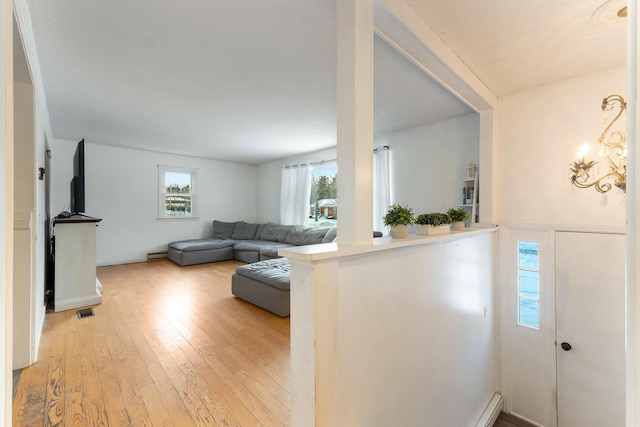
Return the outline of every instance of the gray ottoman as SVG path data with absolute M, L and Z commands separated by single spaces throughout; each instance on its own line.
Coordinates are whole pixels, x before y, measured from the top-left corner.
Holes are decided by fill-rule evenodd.
M 168 245 L 168 258 L 179 265 L 184 266 L 219 261 L 234 260 L 233 240 L 209 239 L 195 239 L 193 240 L 173 242 Z
M 241 266 L 236 269 L 236 273 L 232 277 L 232 294 L 239 298 L 271 312 L 281 317 L 287 317 L 290 313 L 290 264 L 288 259 L 284 258 L 278 258 L 254 263 L 249 265 Z

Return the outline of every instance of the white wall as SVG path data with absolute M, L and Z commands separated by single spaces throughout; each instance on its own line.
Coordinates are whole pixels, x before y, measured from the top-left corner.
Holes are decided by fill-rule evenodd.
M 415 128 L 390 133 L 380 134 L 375 137 L 374 147 L 390 145 L 391 202 L 411 205 L 416 214 L 437 211 L 445 211 L 452 207 L 457 207 L 461 204 L 463 182 L 469 160 L 478 164 L 479 150 L 479 116 L 475 113 Z M 279 221 L 279 211 L 281 167 L 287 165 L 336 159 L 336 149 L 332 148 L 299 156 L 291 157 L 259 165 L 256 170 L 256 218 L 258 222 Z
M 574 189 L 569 182 L 569 163 L 575 160 L 582 141 L 590 141 L 592 145 L 591 158 L 597 160 L 597 139 L 606 126 L 601 123 L 602 112 L 600 106 L 603 98 L 616 92 L 626 98 L 626 69 L 622 67 L 541 87 L 500 98 L 497 116 L 497 148 L 499 152 L 499 170 L 498 195 L 502 222 L 546 224 L 594 225 L 603 226 L 623 226 L 625 222 L 624 198 L 615 190 L 609 193 L 607 206 L 600 207 L 600 195 L 593 189 Z M 625 129 L 624 121 L 618 129 Z M 604 164 L 600 172 L 607 170 Z
M 107 146 L 85 141 L 86 214 L 103 219 L 97 230 L 97 265 L 106 265 L 146 260 L 147 252 L 166 251 L 169 241 L 208 237 L 212 232 L 213 219 L 228 221 L 242 220 L 255 221 L 255 166 Z M 157 220 L 158 204 L 158 165 L 163 165 L 198 169 L 198 220 Z M 72 161 L 77 141 L 54 140 L 52 144 L 52 157 L 53 179 L 51 187 L 51 202 L 52 216 L 69 207 L 69 185 L 72 173 Z
M 21 325 L 14 324 L 14 331 L 18 336 L 13 338 L 22 341 L 24 347 L 21 351 L 23 360 L 14 360 L 14 368 L 21 368 L 35 362 L 46 310 L 44 294 L 45 288 L 45 265 L 47 258 L 47 242 L 45 238 L 48 222 L 45 204 L 45 181 L 38 179 L 38 167 L 45 167 L 45 135 L 47 131 L 48 115 L 42 96 L 33 85 L 14 81 L 14 128 L 16 144 L 15 153 L 15 212 L 23 218 L 30 218 L 31 222 L 28 229 L 22 229 L 19 233 L 28 240 L 20 243 L 27 249 L 21 257 L 14 256 L 14 262 L 23 267 L 23 279 L 14 282 L 14 298 L 23 298 L 15 303 L 14 323 L 19 317 L 23 320 Z
M 12 46 L 13 22 L 14 14 L 19 25 L 25 50 L 25 54 L 33 79 L 35 95 L 35 167 L 44 166 L 44 144 L 45 134 L 51 135 L 45 97 L 33 40 L 30 20 L 27 11 L 26 1 L 20 0 L 12 2 L 0 0 L 0 30 L 2 34 L 0 45 L 0 56 L 2 63 L 0 70 L 0 78 L 4 83 L 0 91 L 0 148 L 0 187 L 3 195 L 0 200 L 0 273 L 0 304 L 3 308 L 3 314 L 0 319 L 0 330 L 2 334 L 0 340 L 0 381 L 3 390 L 0 408 L 0 417 L 6 426 L 11 423 L 12 370 L 13 300 L 13 200 L 14 196 L 13 131 L 13 76 L 12 72 L 14 56 Z M 36 277 L 36 289 L 26 310 L 33 310 L 34 324 L 30 325 L 35 337 L 33 352 L 37 355 L 45 310 L 44 303 L 44 279 L 45 247 L 44 230 L 46 219 L 44 204 L 45 197 L 43 181 L 37 181 L 36 186 L 34 223 L 37 240 L 35 273 Z
M 48 249 L 49 241 L 47 240 L 49 223 L 49 215 L 46 204 L 46 197 L 47 188 L 45 179 L 48 180 L 50 171 L 45 170 L 45 176 L 43 180 L 36 179 L 36 212 L 34 220 L 36 224 L 36 241 L 35 292 L 35 300 L 31 302 L 35 308 L 35 317 L 36 325 L 32 325 L 35 329 L 34 354 L 37 358 L 40 341 L 40 338 L 44 324 L 46 312 L 45 299 L 44 295 L 46 283 L 45 271 L 49 253 Z M 34 119 L 35 157 L 35 169 L 33 173 L 37 175 L 39 167 L 46 168 L 46 135 L 50 135 L 49 122 L 49 116 L 43 91 L 34 85 L 35 115 Z
M 479 156 L 479 115 L 474 113 L 419 127 L 375 136 L 375 146 L 390 145 L 391 199 L 392 203 L 411 206 L 416 214 L 432 212 L 445 212 L 452 207 L 458 208 L 462 202 L 462 189 L 464 185 L 462 181 L 466 176 L 466 168 L 471 160 L 477 165 Z
M 602 112 L 600 106 L 603 98 L 616 92 L 626 98 L 626 73 L 623 67 L 560 82 L 500 98 L 497 113 L 495 148 L 498 160 L 497 193 L 501 227 L 502 301 L 502 390 L 505 401 L 505 411 L 514 413 L 544 426 L 555 426 L 556 420 L 555 395 L 556 391 L 555 328 L 555 251 L 552 237 L 555 230 L 616 231 L 625 230 L 625 198 L 614 189 L 608 197 L 608 205 L 600 206 L 601 195 L 593 189 L 574 189 L 569 182 L 569 164 L 576 159 L 578 150 L 583 141 L 592 142 L 591 159 L 598 160 L 597 139 L 607 125 L 601 123 Z M 516 321 L 514 292 L 517 286 L 515 252 L 517 239 L 540 241 L 541 275 L 540 284 L 542 326 L 533 340 L 530 331 L 513 325 Z M 597 264 L 600 260 L 584 259 L 585 263 Z M 617 129 L 624 130 L 624 121 Z M 528 368 L 522 369 L 523 362 Z
M 27 228 L 20 226 L 20 231 L 14 231 L 23 240 L 15 243 L 24 249 L 22 254 L 14 253 L 14 270 L 19 276 L 14 275 L 14 310 L 14 359 L 14 369 L 23 368 L 35 362 L 46 310 L 44 294 L 45 288 L 45 265 L 47 258 L 47 242 L 45 238 L 48 222 L 45 204 L 45 181 L 38 179 L 38 167 L 45 167 L 45 135 L 47 131 L 48 115 L 41 92 L 32 84 L 14 81 L 15 182 L 14 213 L 22 219 L 31 220 Z M 24 56 L 16 52 L 16 61 L 25 61 Z M 24 48 L 18 39 L 14 47 L 19 50 Z M 13 37 L 19 37 L 17 29 Z M 25 62 L 22 67 L 28 68 Z M 17 342 L 22 343 L 16 347 Z
M 319 254 L 316 262 L 311 255 L 290 254 L 303 249 L 286 252 L 292 263 L 291 319 L 292 373 L 292 425 L 396 426 L 474 426 L 499 387 L 499 354 L 497 284 L 497 265 L 493 255 L 497 249 L 498 233 L 483 230 L 477 234 L 466 234 L 462 237 L 449 236 L 449 241 L 429 244 L 427 239 L 389 242 L 388 237 L 380 240 L 386 244 L 372 250 L 345 248 L 345 253 Z
M 34 113 L 33 86 L 14 81 L 14 155 L 15 179 L 14 214 L 16 222 L 14 226 L 14 312 L 13 323 L 14 337 L 13 341 L 14 351 L 13 369 L 26 368 L 35 359 L 30 346 L 36 341 L 32 331 L 35 331 L 35 308 L 31 301 L 39 300 L 42 304 L 45 295 L 35 295 L 35 280 L 37 243 L 36 234 L 42 226 L 38 222 L 38 216 L 36 210 L 36 183 L 35 166 Z
M 12 133 L 13 126 L 12 72 L 12 50 L 11 23 L 13 18 L 11 1 L 0 0 L 0 31 L 2 35 L 0 42 L 0 105 L 0 188 L 2 195 L 0 199 L 0 308 L 0 368 L 0 386 L 1 390 L 0 419 L 4 425 L 10 425 L 12 412 L 12 378 L 11 374 L 12 364 L 12 327 L 13 305 L 12 287 L 13 279 L 13 141 Z

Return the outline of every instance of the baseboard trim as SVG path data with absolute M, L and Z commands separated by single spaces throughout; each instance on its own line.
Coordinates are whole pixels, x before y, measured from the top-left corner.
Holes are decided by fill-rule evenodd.
M 139 258 L 126 259 L 105 261 L 97 262 L 97 267 L 107 266 L 118 265 L 126 264 L 143 262 L 147 262 L 148 261 L 146 257 Z
M 544 427 L 544 426 L 528 419 L 527 418 L 514 413 L 506 414 L 508 413 L 503 413 L 501 418 L 515 425 L 523 427 Z
M 36 333 L 36 338 L 34 348 L 34 353 L 32 357 L 33 359 L 31 364 L 37 362 L 42 335 L 43 330 L 47 311 L 45 304 L 42 308 L 42 314 L 38 322 Z
M 493 397 L 492 397 L 475 427 L 492 427 L 498 418 L 504 406 L 504 402 L 502 396 L 498 393 L 494 393 Z
M 166 251 L 162 252 L 158 252 L 148 253 L 147 256 L 147 260 L 153 260 L 167 258 L 168 256 L 168 252 Z

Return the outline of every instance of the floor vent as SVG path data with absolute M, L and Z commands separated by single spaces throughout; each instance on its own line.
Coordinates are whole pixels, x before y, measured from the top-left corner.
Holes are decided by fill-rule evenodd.
M 156 252 L 152 253 L 148 253 L 147 256 L 147 260 L 153 260 L 167 258 L 168 256 L 168 252 Z
M 88 308 L 84 309 L 76 310 L 78 318 L 80 319 L 88 317 L 94 316 L 94 312 L 92 308 Z

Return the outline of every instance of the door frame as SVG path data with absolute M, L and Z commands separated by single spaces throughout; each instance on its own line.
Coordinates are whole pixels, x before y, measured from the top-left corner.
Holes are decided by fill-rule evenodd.
M 505 403 L 505 411 L 536 426 L 557 427 L 555 328 L 555 230 L 540 227 L 520 226 L 501 226 L 500 235 L 500 310 L 501 350 L 501 388 Z M 540 259 L 540 328 L 536 330 L 517 324 L 517 244 L 518 240 L 539 241 Z M 519 369 L 514 360 L 524 360 L 537 354 L 538 370 L 534 376 L 538 382 L 535 390 L 529 394 L 535 398 L 539 396 L 538 401 L 522 396 L 527 382 L 518 377 Z M 529 341 L 535 339 L 537 352 L 532 354 L 530 349 L 518 345 L 518 341 Z

